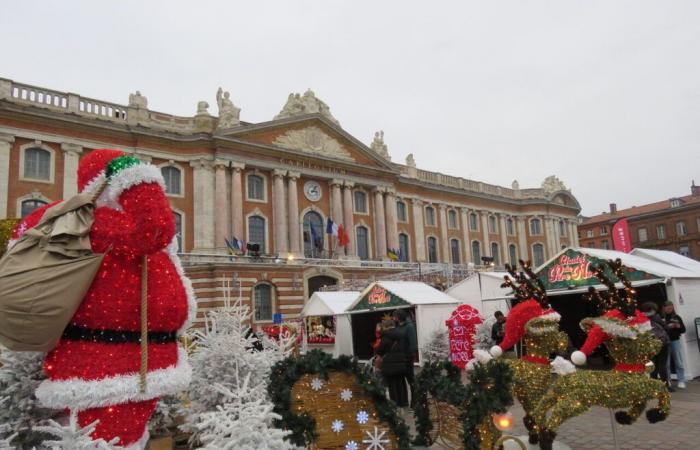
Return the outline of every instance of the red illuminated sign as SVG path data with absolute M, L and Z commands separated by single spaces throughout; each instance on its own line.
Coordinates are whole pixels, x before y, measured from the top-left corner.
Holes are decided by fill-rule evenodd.
M 590 270 L 590 262 L 582 253 L 572 257 L 564 254 L 558 259 L 557 263 L 550 267 L 548 274 L 548 282 L 553 283 L 565 281 L 568 282 L 576 282 L 586 280 L 595 276 Z
M 386 290 L 377 284 L 371 291 L 368 296 L 368 300 L 367 301 L 369 305 L 384 304 L 389 302 L 390 298 L 387 294 Z

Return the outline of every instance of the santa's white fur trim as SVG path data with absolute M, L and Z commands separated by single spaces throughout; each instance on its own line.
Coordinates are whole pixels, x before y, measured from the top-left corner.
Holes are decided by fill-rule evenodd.
M 587 359 L 586 355 L 582 352 L 578 350 L 575 350 L 571 355 L 571 361 L 575 364 L 580 366 L 585 364 Z
M 553 372 L 562 375 L 567 375 L 575 372 L 576 368 L 572 362 L 558 355 L 551 363 L 551 365 Z
M 561 315 L 555 311 L 550 312 L 537 317 L 543 319 L 559 322 L 561 318 Z
M 559 328 L 557 324 L 548 325 L 544 324 L 541 326 L 530 326 L 528 322 L 526 325 L 526 330 L 528 334 L 535 335 L 542 335 L 559 331 Z
M 633 325 L 635 328 L 641 332 L 647 332 L 652 330 L 651 322 L 649 321 L 645 321 L 645 322 Z
M 178 359 L 177 364 L 166 368 L 149 371 L 147 377 L 147 388 L 145 393 L 140 393 L 140 378 L 138 373 L 134 373 L 95 380 L 82 380 L 78 378 L 74 378 L 63 380 L 44 380 L 36 390 L 36 396 L 42 405 L 48 408 L 57 409 L 71 408 L 80 411 L 87 409 L 102 407 L 135 401 L 143 401 L 187 390 L 191 377 L 191 368 L 187 360 L 186 352 L 178 346 Z
M 490 354 L 495 358 L 501 357 L 503 353 L 503 349 L 499 346 L 497 345 L 493 345 L 490 350 Z
M 189 329 L 196 317 L 197 311 L 197 303 L 195 293 L 190 279 L 186 276 L 179 257 L 177 254 L 178 246 L 177 239 L 175 236 L 167 248 L 166 251 L 178 274 L 184 287 L 187 296 L 188 308 L 188 314 L 187 319 L 179 329 L 177 332 L 178 336 L 182 335 Z
M 613 336 L 631 339 L 636 339 L 639 333 L 634 327 L 614 318 L 600 317 L 592 319 L 592 322 L 597 325 L 607 334 Z
M 112 176 L 109 180 L 109 185 L 107 193 L 110 200 L 118 203 L 118 199 L 122 192 L 136 185 L 144 183 L 155 183 L 159 184 L 165 190 L 165 183 L 160 169 L 153 165 L 149 164 L 140 163 L 121 170 Z
M 119 211 L 123 209 L 122 208 L 118 201 L 113 200 L 109 193 L 111 188 L 108 184 L 107 186 L 95 202 L 96 207 L 105 207 Z M 104 171 L 101 171 L 97 176 L 87 183 L 82 192 L 83 193 L 91 194 L 95 193 L 106 180 L 106 176 Z
M 484 350 L 478 349 L 473 352 L 474 359 L 480 363 L 481 364 L 485 364 L 492 360 L 493 358 L 491 354 Z

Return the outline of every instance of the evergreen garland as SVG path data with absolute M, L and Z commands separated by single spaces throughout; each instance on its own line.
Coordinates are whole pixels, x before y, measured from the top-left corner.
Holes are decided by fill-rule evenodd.
M 315 349 L 304 355 L 288 358 L 279 362 L 273 366 L 268 389 L 268 394 L 275 405 L 274 412 L 283 417 L 275 422 L 275 426 L 291 431 L 290 440 L 296 445 L 304 447 L 317 439 L 318 435 L 315 429 L 315 420 L 307 413 L 297 414 L 291 410 L 291 393 L 294 385 L 304 374 L 318 374 L 321 379 L 328 379 L 328 373 L 332 371 L 348 373 L 355 375 L 357 385 L 372 398 L 379 418 L 387 423 L 399 441 L 398 449 L 409 449 L 408 429 L 403 420 L 397 415 L 395 404 L 386 398 L 385 388 L 380 381 L 371 374 L 362 370 L 356 359 L 345 356 L 334 358 L 321 350 Z
M 444 402 L 460 408 L 463 427 L 463 441 L 465 450 L 480 450 L 478 427 L 494 413 L 504 413 L 513 403 L 511 387 L 512 379 L 512 370 L 503 360 L 492 360 L 484 364 L 474 364 L 472 369 L 468 371 L 469 384 L 463 385 L 460 378 L 460 370 L 449 361 L 428 362 L 422 368 L 415 381 L 416 401 L 414 411 L 416 419 L 417 438 L 413 441 L 415 445 L 429 446 L 433 443 L 429 433 L 433 428 L 428 403 L 428 394 L 440 402 Z

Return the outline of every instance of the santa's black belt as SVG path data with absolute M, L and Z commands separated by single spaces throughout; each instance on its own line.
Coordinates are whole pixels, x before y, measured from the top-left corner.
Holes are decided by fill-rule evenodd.
M 63 332 L 62 338 L 68 340 L 90 341 L 101 343 L 112 343 L 116 344 L 125 343 L 141 343 L 141 332 L 137 331 L 109 330 L 100 330 L 70 325 Z M 176 342 L 177 338 L 176 332 L 148 332 L 148 343 L 164 344 Z

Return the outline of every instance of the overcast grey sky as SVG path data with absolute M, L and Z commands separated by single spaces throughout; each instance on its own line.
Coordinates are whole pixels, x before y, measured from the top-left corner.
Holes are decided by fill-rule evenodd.
M 651 1 L 513 1 L 453 2 L 296 0 L 239 2 L 187 1 L 46 1 L 13 1 L 0 17 L 0 76 L 123 104 L 136 88 L 148 97 L 150 109 L 181 115 L 194 115 L 197 100 L 206 100 L 215 107 L 215 91 L 220 86 L 229 91 L 245 122 L 268 121 L 280 110 L 290 92 L 302 92 L 309 86 L 325 101 L 346 130 L 367 144 L 376 130 L 383 129 L 392 159 L 402 163 L 408 153 L 414 153 L 418 167 L 507 186 L 516 178 L 522 187 L 536 187 L 547 175 L 556 174 L 573 190 L 587 215 L 601 213 L 611 201 L 623 207 L 689 194 L 692 178 L 700 185 L 700 1 Z

